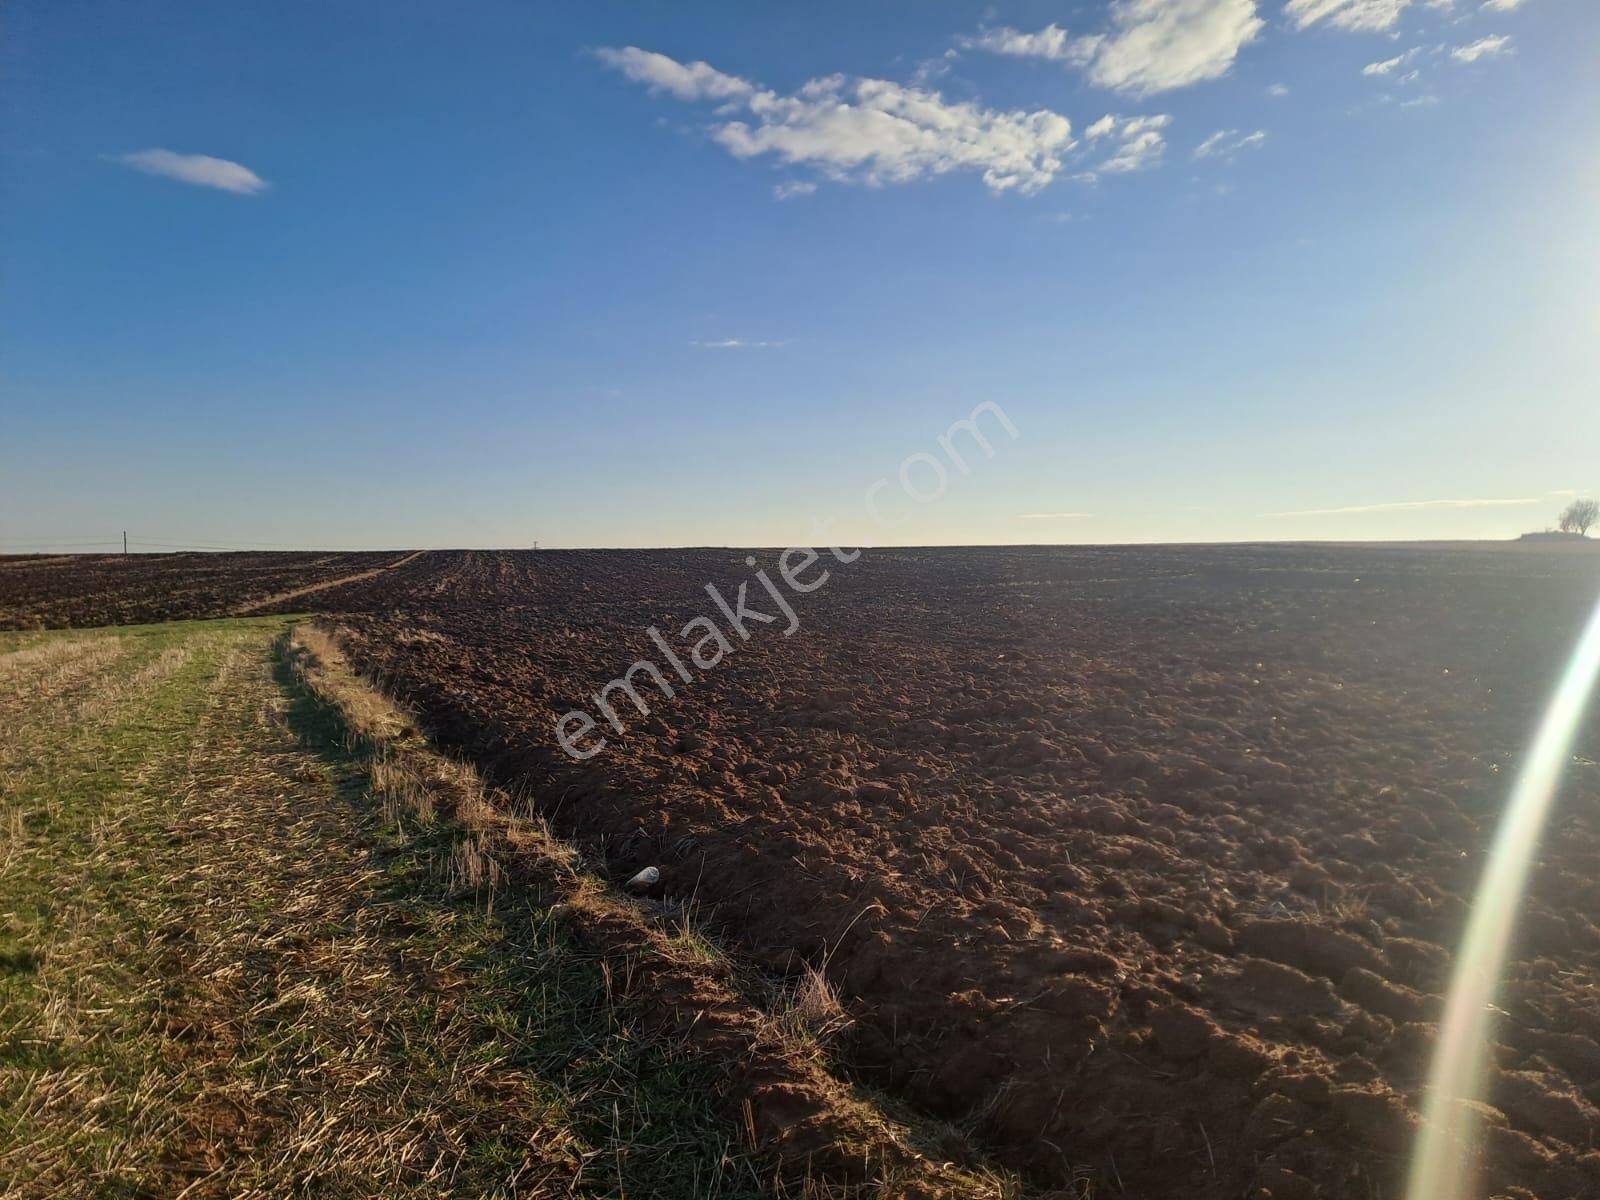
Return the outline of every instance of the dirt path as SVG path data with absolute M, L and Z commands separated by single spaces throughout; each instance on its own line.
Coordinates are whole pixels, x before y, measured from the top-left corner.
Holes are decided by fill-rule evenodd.
M 379 568 L 281 592 L 240 605 L 231 612 L 235 616 L 248 616 L 300 597 L 370 579 L 411 562 L 429 552 L 425 550 L 417 550 Z

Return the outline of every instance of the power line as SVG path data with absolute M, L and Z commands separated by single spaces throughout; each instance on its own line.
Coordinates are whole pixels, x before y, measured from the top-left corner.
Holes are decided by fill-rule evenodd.
M 171 543 L 151 541 L 130 537 L 129 546 L 150 547 L 183 551 L 198 551 L 249 552 L 259 549 L 279 549 L 287 551 L 316 552 L 306 548 L 298 547 L 224 546 L 193 543 Z
M 49 552 L 57 548 L 112 548 L 133 547 L 180 551 L 201 551 L 246 553 L 258 550 L 277 550 L 307 553 L 341 553 L 384 552 L 385 547 L 342 548 L 330 546 L 312 546 L 276 543 L 248 543 L 224 545 L 182 540 L 169 535 L 156 535 L 152 538 L 146 538 L 130 531 L 124 537 L 100 540 L 69 538 L 53 538 L 0 540 L 0 552 Z
M 58 539 L 39 539 L 28 541 L 7 541 L 0 543 L 9 546 L 81 546 L 120 545 L 120 540 L 113 539 L 92 541 L 84 540 Z
M 241 545 L 219 546 L 206 544 L 198 540 L 186 540 L 170 535 L 157 534 L 148 538 L 130 531 L 129 536 L 130 541 L 145 545 L 180 548 L 227 550 L 273 549 L 296 550 L 319 550 L 327 547 L 308 547 L 301 545 L 274 543 L 245 543 Z
M 41 546 L 8 546 L 0 545 L 0 555 L 12 557 L 47 557 L 72 554 L 92 556 L 101 553 L 121 552 L 121 542 L 105 542 L 103 543 L 57 543 Z

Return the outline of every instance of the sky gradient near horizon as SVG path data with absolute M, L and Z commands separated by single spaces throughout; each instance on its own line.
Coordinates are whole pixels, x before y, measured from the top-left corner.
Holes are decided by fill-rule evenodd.
M 845 543 L 1000 543 L 1509 537 L 1550 526 L 1570 496 L 1600 493 L 1600 6 L 1585 0 L 1151 0 L 855 5 L 414 3 L 14 3 L 0 37 L 0 553 L 107 539 L 225 547 L 782 545 L 810 542 L 822 517 Z M 1000 404 L 1018 431 L 889 530 L 867 519 L 863 496 L 985 400 Z

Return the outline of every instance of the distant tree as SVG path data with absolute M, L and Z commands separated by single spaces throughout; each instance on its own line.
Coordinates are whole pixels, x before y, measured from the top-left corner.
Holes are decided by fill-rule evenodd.
M 1559 529 L 1565 533 L 1573 533 L 1584 536 L 1600 515 L 1600 503 L 1592 499 L 1581 499 L 1572 501 L 1559 517 Z

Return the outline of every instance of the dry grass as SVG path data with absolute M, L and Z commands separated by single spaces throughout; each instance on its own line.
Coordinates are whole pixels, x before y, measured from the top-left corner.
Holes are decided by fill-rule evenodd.
M 176 624 L 102 635 L 8 635 L 0 643 L 18 717 L 0 732 L 0 1195 L 19 1198 L 78 1194 L 205 1197 L 374 1196 L 860 1197 L 1010 1194 L 1010 1184 L 936 1168 L 909 1149 L 909 1134 L 828 1078 L 819 1065 L 849 1018 L 820 971 L 778 988 L 766 1013 L 740 1007 L 731 964 L 682 915 L 650 917 L 606 888 L 530 809 L 486 788 L 472 769 L 431 752 L 409 713 L 354 677 L 327 631 L 260 620 Z M 825 1094 L 858 1168 L 845 1180 L 774 1155 L 788 1136 L 763 1109 L 728 1105 L 756 1061 Z M 699 1012 L 662 1003 L 662 989 L 712 1007 Z
M 104 1194 L 167 1196 L 536 1196 L 602 1192 L 642 1196 L 697 1195 L 696 1173 L 723 1197 L 768 1193 L 732 1128 L 720 1139 L 688 1121 L 661 1147 L 662 1113 L 688 1077 L 637 1049 L 625 1028 L 596 1009 L 602 973 L 570 953 L 547 915 L 529 907 L 507 913 L 527 939 L 515 944 L 474 898 L 454 904 L 435 877 L 455 860 L 460 887 L 493 879 L 483 842 L 439 828 L 395 839 L 392 823 L 427 824 L 434 795 L 409 755 L 381 767 L 341 748 L 361 736 L 341 725 L 315 729 L 319 703 L 271 671 L 278 621 L 177 625 L 133 636 L 136 653 L 110 656 L 89 646 L 28 656 L 18 672 L 50 717 L 6 730 L 22 761 L 0 776 L 7 797 L 0 904 L 0 1194 L 10 1197 Z M 76 675 L 103 702 L 71 703 L 56 668 L 92 660 L 105 669 Z M 396 733 L 406 726 L 376 701 L 351 709 L 363 729 Z M 612 1146 L 612 1131 L 648 1130 L 633 1146 Z M 666 1088 L 639 1086 L 644 1073 L 658 1073 Z M 662 1162 L 686 1163 L 688 1183 Z M 462 775 L 440 759 L 441 776 Z
M 821 969 L 808 964 L 801 971 L 797 979 L 779 989 L 771 1008 L 776 1035 L 796 1044 L 813 1046 L 825 1051 L 850 1027 L 852 1021 L 833 986 Z
M 916 1147 L 934 1145 L 947 1130 L 913 1131 L 828 1074 L 829 1053 L 852 1021 L 823 970 L 807 966 L 793 980 L 770 981 L 744 974 L 693 922 L 692 908 L 652 908 L 611 890 L 586 869 L 577 849 L 557 839 L 529 802 L 487 789 L 471 767 L 442 759 L 427 749 L 408 713 L 354 678 L 334 632 L 310 623 L 295 631 L 293 661 L 310 688 L 355 713 L 350 726 L 378 736 L 369 744 L 388 795 L 378 797 L 390 820 L 418 813 L 419 794 L 436 821 L 454 831 L 443 879 L 458 892 L 469 890 L 488 908 L 532 889 L 597 957 L 607 1011 L 639 1014 L 631 1033 L 668 1051 L 695 1082 L 676 1118 L 692 1128 L 724 1111 L 737 1114 L 746 1144 L 777 1160 L 778 1173 L 765 1190 L 818 1200 L 871 1197 L 1006 1197 L 1019 1193 L 1016 1180 L 987 1173 L 964 1173 L 928 1160 Z M 751 1078 L 776 1084 L 775 1095 L 747 1091 Z M 627 1144 L 636 1136 L 617 1127 L 612 1140 Z M 799 1096 L 810 1096 L 810 1112 L 794 1109 Z M 703 1179 L 690 1192 L 702 1195 Z
M 0 746 L 0 791 L 6 799 L 0 903 L 0 1175 L 9 1195 L 88 1193 L 120 1187 L 143 1150 L 170 1136 L 176 1083 L 143 1028 L 155 998 L 155 982 L 146 971 L 151 932 L 145 921 L 158 906 L 136 846 L 146 834 L 134 814 L 161 811 L 170 779 L 135 782 L 202 713 L 203 682 L 231 631 L 197 636 L 147 630 L 98 635 L 40 637 L 8 656 L 11 705 Z
M 27 674 L 39 679 L 47 675 L 52 668 L 72 661 L 92 650 L 114 648 L 118 641 L 113 638 L 86 638 L 78 639 L 57 638 L 42 641 L 0 654 L 0 680 L 9 681 L 20 674 Z
M 123 637 L 109 635 L 98 638 L 50 639 L 0 655 L 0 751 L 19 742 L 26 727 L 57 719 L 71 706 L 92 695 L 97 686 L 116 681 L 110 668 L 131 649 Z

